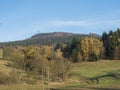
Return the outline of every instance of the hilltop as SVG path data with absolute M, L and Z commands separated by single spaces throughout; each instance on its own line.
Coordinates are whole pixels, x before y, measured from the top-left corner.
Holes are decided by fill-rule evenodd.
M 61 32 L 55 32 L 51 33 L 39 33 L 32 36 L 31 38 L 39 38 L 52 37 L 65 37 L 73 35 L 73 33 Z
M 19 45 L 23 46 L 38 45 L 55 45 L 59 43 L 60 44 L 67 43 L 71 42 L 72 39 L 76 37 L 88 37 L 92 35 L 94 37 L 100 37 L 100 35 L 96 34 L 91 34 L 93 33 L 87 34 L 78 34 L 74 33 L 62 32 L 54 32 L 50 33 L 39 33 L 34 35 L 29 38 L 24 40 L 16 41 L 8 42 L 0 43 L 0 46 L 14 46 Z

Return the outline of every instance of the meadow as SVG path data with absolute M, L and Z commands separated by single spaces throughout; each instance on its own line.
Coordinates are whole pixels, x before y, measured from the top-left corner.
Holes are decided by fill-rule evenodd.
M 70 73 L 69 78 L 67 81 L 63 82 L 50 82 L 50 90 L 120 90 L 120 61 L 118 60 L 99 60 L 101 61 L 93 62 L 83 62 L 75 64 L 72 64 Z M 41 83 L 35 84 L 37 85 L 33 85 L 25 84 L 24 83 L 22 84 L 4 85 L 0 85 L 0 90 L 45 90 L 49 87 L 46 85 L 43 86 Z M 7 73 L 11 71 L 12 69 L 9 67 L 7 67 L 7 61 L 3 60 L 0 60 L 0 70 L 3 72 Z

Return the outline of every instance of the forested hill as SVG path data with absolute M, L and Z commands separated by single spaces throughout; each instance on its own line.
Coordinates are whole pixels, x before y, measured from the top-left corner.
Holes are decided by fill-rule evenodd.
M 15 46 L 19 45 L 23 46 L 38 45 L 54 45 L 60 43 L 58 44 L 67 43 L 71 42 L 71 40 L 75 37 L 87 37 L 91 36 L 96 37 L 100 37 L 100 35 L 89 33 L 91 34 L 78 34 L 63 32 L 55 32 L 51 33 L 42 33 L 36 34 L 32 36 L 28 39 L 19 41 L 8 42 L 0 43 L 0 46 Z
M 73 33 L 61 32 L 55 32 L 51 33 L 41 33 L 33 35 L 31 38 L 39 38 L 52 37 L 64 37 L 68 36 L 66 37 L 73 35 Z

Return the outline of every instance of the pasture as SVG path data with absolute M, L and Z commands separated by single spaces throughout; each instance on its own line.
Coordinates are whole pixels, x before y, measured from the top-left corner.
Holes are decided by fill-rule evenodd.
M 50 82 L 50 90 L 120 90 L 120 61 L 118 60 L 112 60 L 114 61 L 106 60 L 99 60 L 101 61 L 93 62 L 85 62 L 74 64 L 72 64 L 70 73 L 69 78 L 69 79 L 64 82 Z M 41 83 L 39 83 L 35 85 L 23 84 L 7 85 L 0 85 L 0 90 L 46 90 L 47 87 L 48 89 L 48 86 L 46 85 L 43 86 Z M 0 60 L 0 68 L 2 72 L 4 71 L 6 73 L 10 71 L 11 69 L 11 68 L 6 66 L 7 62 L 8 61 L 2 60 Z

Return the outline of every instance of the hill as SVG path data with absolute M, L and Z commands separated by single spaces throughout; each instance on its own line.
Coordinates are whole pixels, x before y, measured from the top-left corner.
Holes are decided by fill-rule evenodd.
M 55 32 L 51 33 L 41 33 L 33 35 L 31 38 L 39 38 L 52 37 L 64 37 L 73 35 L 73 33 L 61 32 Z
M 35 45 L 55 45 L 59 43 L 60 44 L 64 43 L 68 43 L 71 42 L 72 38 L 77 37 L 88 37 L 92 35 L 94 37 L 100 37 L 100 35 L 89 33 L 91 34 L 78 34 L 63 32 L 54 32 L 52 33 L 42 33 L 36 34 L 25 40 L 18 41 L 8 42 L 0 43 L 0 46 L 13 46 L 20 45 L 24 46 Z

